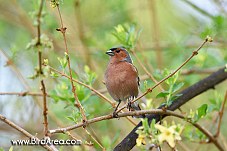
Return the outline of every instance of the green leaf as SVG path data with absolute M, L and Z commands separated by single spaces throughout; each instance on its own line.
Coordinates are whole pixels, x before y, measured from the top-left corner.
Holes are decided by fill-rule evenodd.
M 64 58 L 57 57 L 59 58 L 57 58 L 60 63 L 61 66 L 64 70 L 67 64 L 67 60 L 64 56 Z
M 150 126 L 151 134 L 155 135 L 155 134 L 157 131 L 155 127 L 156 121 L 155 119 L 152 119 L 152 123 L 151 121 Z
M 139 30 L 137 31 L 135 24 L 130 25 L 128 24 L 121 25 L 121 24 L 115 27 L 115 31 L 112 34 L 117 40 L 127 48 L 130 49 L 132 49 L 135 45 L 137 41 L 140 34 L 141 30 Z
M 199 119 L 205 116 L 207 112 L 208 106 L 207 104 L 204 104 L 197 109 L 198 119 Z
M 182 82 L 181 82 L 177 84 L 176 83 L 173 85 L 173 89 L 172 93 L 174 93 L 179 90 L 179 89 L 183 87 L 184 83 Z
M 165 97 L 169 95 L 169 92 L 167 91 L 162 91 L 164 92 L 160 92 L 156 97 L 156 98 L 160 98 Z
M 66 118 L 74 122 L 75 122 L 75 119 L 71 116 L 67 116 Z
M 52 71 L 51 70 L 50 76 L 56 78 L 60 76 L 56 73 Z
M 172 101 L 174 101 L 179 97 L 183 95 L 184 94 L 178 94 L 174 95 L 170 97 L 170 101 L 174 102 Z
M 148 119 L 146 118 L 144 119 L 142 119 L 142 124 L 144 128 L 145 133 L 146 132 L 149 132 L 149 128 Z

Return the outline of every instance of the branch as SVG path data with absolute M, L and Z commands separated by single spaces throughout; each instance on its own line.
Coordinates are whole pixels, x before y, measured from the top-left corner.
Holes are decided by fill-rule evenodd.
M 81 127 L 85 126 L 85 124 L 89 124 L 94 123 L 105 120 L 114 119 L 113 114 L 108 114 L 110 115 L 106 115 L 102 116 L 87 120 L 87 122 L 85 123 L 81 122 L 77 124 L 63 128 L 61 128 L 50 130 L 49 131 L 50 134 L 57 133 L 64 133 L 71 130 Z M 175 116 L 181 118 L 179 117 L 183 117 L 182 116 L 172 111 L 168 111 L 168 110 L 163 111 L 162 109 L 152 109 L 150 110 L 146 110 L 132 111 L 121 113 L 118 114 L 118 118 L 119 117 L 136 116 L 148 114 L 152 114 L 165 115 L 170 115 Z
M 182 96 L 181 96 L 172 103 L 167 109 L 173 111 L 180 107 L 196 96 L 212 88 L 213 90 L 215 86 L 220 83 L 227 79 L 227 72 L 225 72 L 225 67 L 224 67 L 212 74 L 206 78 L 198 82 L 184 90 L 179 93 L 180 94 L 182 94 Z M 126 151 L 132 149 L 136 144 L 136 140 L 138 136 L 138 134 L 134 132 L 136 131 L 138 127 L 142 126 L 142 124 L 141 122 L 121 141 L 114 149 L 114 151 Z M 151 115 L 147 116 L 149 123 L 154 119 L 156 119 L 156 122 L 160 121 L 161 116 L 153 114 L 154 115 Z M 161 108 L 165 106 L 163 106 L 158 107 Z M 163 115 L 162 118 L 164 118 Z
M 72 87 L 72 92 L 74 95 L 75 101 L 74 105 L 79 108 L 81 114 L 83 119 L 83 122 L 86 122 L 87 120 L 84 109 L 79 100 L 76 93 L 76 88 L 73 82 L 72 76 L 72 72 L 70 62 L 69 54 L 66 38 L 66 29 L 68 28 L 64 27 L 62 18 L 60 10 L 59 5 L 57 5 L 57 9 L 59 14 L 60 19 L 61 27 L 57 29 L 56 30 L 61 32 L 63 36 L 65 47 L 65 52 L 67 56 L 67 63 L 69 71 L 71 85 Z
M 161 116 L 159 115 L 166 116 L 172 116 L 177 117 L 181 119 L 185 120 L 189 123 L 193 125 L 193 126 L 197 128 L 209 138 L 217 147 L 218 148 L 222 151 L 224 151 L 224 150 L 220 144 L 214 136 L 208 131 L 197 123 L 195 123 L 191 122 L 191 120 L 185 116 L 182 115 L 178 113 L 173 112 L 173 111 L 158 109 L 152 109 L 150 110 L 146 110 L 134 111 L 122 113 L 119 113 L 118 117 L 135 116 L 136 116 L 148 114 L 155 114 Z M 80 123 L 69 127 L 52 130 L 50 130 L 50 133 L 64 133 L 67 131 L 84 126 L 84 123 Z M 94 123 L 97 122 L 104 120 L 112 119 L 114 118 L 112 114 L 108 115 L 103 116 L 88 120 L 87 123 L 88 124 Z M 101 145 L 100 145 L 101 147 L 103 146 Z
M 147 75 L 153 82 L 157 84 L 158 82 L 154 77 L 147 69 L 143 64 L 139 58 L 134 51 L 131 51 L 133 55 L 136 59 L 139 64 L 143 69 L 144 71 Z M 164 90 L 160 84 L 159 86 L 160 90 L 164 91 Z
M 0 120 L 7 124 L 13 128 L 20 132 L 29 138 L 34 138 L 38 141 L 40 141 L 38 138 L 32 135 L 28 132 L 19 126 L 12 122 L 2 115 L 0 113 Z M 43 145 L 41 142 L 40 145 L 44 148 L 48 150 L 54 150 L 54 149 L 47 145 Z
M 188 60 L 186 60 L 175 70 L 169 75 L 168 76 L 164 78 L 153 86 L 153 87 L 150 88 L 140 96 L 136 98 L 136 99 L 131 102 L 132 103 L 133 103 L 137 101 L 149 93 L 153 91 L 153 89 L 154 89 L 166 80 L 171 77 L 175 74 L 185 65 L 195 56 L 196 56 L 201 48 L 208 42 L 212 42 L 212 38 L 208 36 L 207 36 L 203 43 L 195 50 L 193 52 L 191 56 L 186 59 Z M 127 104 L 124 105 L 116 111 L 116 113 L 120 112 L 122 110 L 127 107 Z
M 113 102 L 104 95 L 97 90 L 90 86 L 76 79 L 71 78 L 73 79 L 71 80 L 89 89 L 99 96 L 101 98 L 108 102 L 110 104 L 111 104 L 112 107 L 115 107 L 116 106 L 114 102 Z M 51 69 L 50 70 L 54 71 L 54 72 L 59 74 L 60 75 L 69 79 L 70 79 L 70 76 L 66 75 L 65 73 L 61 72 L 50 66 L 47 66 Z
M 43 96 L 43 94 L 38 92 L 30 92 L 27 91 L 23 92 L 0 92 L 0 95 L 15 95 L 23 97 L 26 96 Z M 50 96 L 48 95 L 47 95 L 48 97 Z
M 42 53 L 40 46 L 42 46 L 41 39 L 41 20 L 42 12 L 44 1 L 45 0 L 41 0 L 41 1 L 37 17 L 37 23 L 38 21 L 37 30 L 37 38 L 38 36 L 36 46 L 38 50 L 38 56 L 39 72 L 39 76 L 41 76 L 41 80 L 40 82 L 41 86 L 40 90 L 41 89 L 43 96 L 43 114 L 44 120 L 43 118 L 44 129 L 44 133 L 47 138 L 48 136 L 48 127 L 47 112 L 48 108 L 47 107 L 47 96 L 45 84 L 42 76 L 45 76 L 43 75 L 42 64 Z
M 219 136 L 221 124 L 224 111 L 226 100 L 227 102 L 227 91 L 226 91 L 224 99 L 222 103 L 221 108 L 219 112 L 219 119 L 217 131 L 215 135 L 213 136 L 218 137 Z

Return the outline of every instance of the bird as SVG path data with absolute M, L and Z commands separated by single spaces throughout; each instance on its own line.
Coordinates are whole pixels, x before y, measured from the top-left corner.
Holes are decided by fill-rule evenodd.
M 105 72 L 104 79 L 107 90 L 112 98 L 119 103 L 117 105 L 113 113 L 113 117 L 117 117 L 118 116 L 116 112 L 121 102 L 128 102 L 129 111 L 131 107 L 132 110 L 140 110 L 140 109 L 139 105 L 135 102 L 131 105 L 131 101 L 137 97 L 139 92 L 140 81 L 137 68 L 133 65 L 133 62 L 127 50 L 123 47 L 117 47 L 109 49 L 106 53 L 106 54 L 110 56 L 110 59 Z

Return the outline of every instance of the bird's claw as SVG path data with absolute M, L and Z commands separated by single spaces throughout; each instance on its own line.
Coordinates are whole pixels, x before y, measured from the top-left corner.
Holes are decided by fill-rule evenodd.
M 132 107 L 132 104 L 130 100 L 127 105 L 127 109 L 130 111 Z
M 118 118 L 118 114 L 115 110 L 113 113 L 113 118 Z

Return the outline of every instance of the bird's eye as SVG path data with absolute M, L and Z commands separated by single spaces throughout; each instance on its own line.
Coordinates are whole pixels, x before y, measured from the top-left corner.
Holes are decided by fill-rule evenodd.
M 121 50 L 116 50 L 117 53 L 121 52 L 119 51 Z

